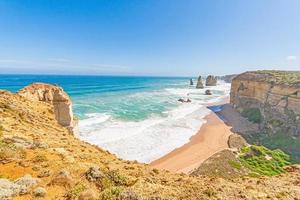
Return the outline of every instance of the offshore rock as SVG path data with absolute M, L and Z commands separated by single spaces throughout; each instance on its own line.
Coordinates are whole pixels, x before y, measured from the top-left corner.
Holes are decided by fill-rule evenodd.
M 196 88 L 201 89 L 205 88 L 204 87 L 203 85 L 201 76 L 199 76 L 197 82 Z
M 211 90 L 206 90 L 205 93 L 205 95 L 212 95 L 212 94 Z
M 213 76 L 214 75 L 209 75 L 206 79 L 206 86 L 216 86 L 217 82 L 217 77 Z
M 73 114 L 72 107 L 72 103 L 70 98 L 66 92 L 60 87 L 56 85 L 54 85 L 43 83 L 34 83 L 30 85 L 25 87 L 19 91 L 17 93 L 22 96 L 32 100 L 38 101 L 42 101 L 53 105 L 54 113 L 55 113 L 55 117 L 59 124 L 65 127 L 68 127 L 73 128 L 74 124 Z
M 192 79 L 190 79 L 190 85 L 192 86 L 194 84 Z

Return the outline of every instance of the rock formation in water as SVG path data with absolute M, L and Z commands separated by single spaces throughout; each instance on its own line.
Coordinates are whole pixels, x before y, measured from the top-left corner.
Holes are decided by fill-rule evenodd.
M 258 71 L 254 72 L 247 72 L 237 76 L 233 79 L 231 88 L 230 101 L 234 108 L 240 112 L 245 117 L 254 123 L 259 124 L 260 132 L 255 137 L 261 139 L 262 143 L 275 148 L 280 148 L 294 155 L 299 161 L 300 157 L 300 72 L 278 71 Z
M 194 80 L 190 79 L 190 84 L 191 86 L 194 85 L 193 81 Z
M 206 90 L 205 93 L 205 95 L 212 95 L 212 94 L 211 90 Z
M 201 89 L 205 88 L 204 87 L 203 85 L 201 76 L 199 76 L 197 82 L 196 88 Z
M 217 82 L 217 77 L 213 76 L 214 75 L 209 75 L 206 79 L 206 86 L 216 86 Z
M 34 83 L 30 85 L 25 87 L 19 91 L 17 93 L 22 96 L 32 100 L 45 102 L 53 105 L 55 116 L 59 124 L 65 127 L 71 127 L 71 129 L 74 125 L 74 122 L 72 108 L 72 102 L 69 96 L 64 91 L 61 87 L 54 85 L 43 83 Z

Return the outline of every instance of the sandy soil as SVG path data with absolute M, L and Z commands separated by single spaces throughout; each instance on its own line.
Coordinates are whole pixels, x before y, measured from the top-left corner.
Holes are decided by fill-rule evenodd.
M 200 165 L 201 163 L 214 154 L 224 149 L 228 148 L 228 143 L 227 145 L 228 137 L 233 133 L 230 131 L 231 127 L 226 125 L 215 113 L 211 112 L 212 113 L 204 118 L 208 121 L 201 128 L 198 133 L 190 138 L 190 142 L 186 144 L 181 147 L 174 150 L 168 154 L 157 160 L 153 161 L 150 165 L 153 167 L 160 169 L 165 169 L 174 172 L 179 172 L 187 173 Z

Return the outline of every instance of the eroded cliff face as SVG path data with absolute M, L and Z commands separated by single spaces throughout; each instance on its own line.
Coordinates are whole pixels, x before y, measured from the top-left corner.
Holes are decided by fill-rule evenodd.
M 18 94 L 22 96 L 32 100 L 45 102 L 53 105 L 54 113 L 55 113 L 55 117 L 59 124 L 65 127 L 70 127 L 71 129 L 74 125 L 74 122 L 72 108 L 72 102 L 69 96 L 64 91 L 61 87 L 54 85 L 43 83 L 34 83 L 30 85 L 25 87 L 19 91 L 18 90 Z
M 230 101 L 233 106 L 236 109 L 251 121 L 260 125 L 260 132 L 266 133 L 271 137 L 276 135 L 277 139 L 270 145 L 276 147 L 281 147 L 281 146 L 275 145 L 276 142 L 281 144 L 283 149 L 289 149 L 289 151 L 296 154 L 300 159 L 300 139 L 298 139 L 300 136 L 300 72 L 274 71 L 259 71 L 255 72 L 247 72 L 239 75 L 233 79 L 231 88 Z M 290 138 L 289 142 L 281 140 Z M 268 140 L 266 136 L 265 141 Z
M 288 132 L 294 136 L 300 136 L 300 86 L 295 83 L 281 83 L 277 82 L 273 75 L 267 72 L 247 72 L 238 76 L 232 81 L 231 94 L 231 103 L 235 108 L 241 112 L 251 111 L 251 109 L 258 109 L 259 113 L 256 114 L 261 116 L 262 128 L 271 128 L 274 132 L 278 128 L 285 128 Z M 284 73 L 293 73 L 291 72 L 281 72 Z

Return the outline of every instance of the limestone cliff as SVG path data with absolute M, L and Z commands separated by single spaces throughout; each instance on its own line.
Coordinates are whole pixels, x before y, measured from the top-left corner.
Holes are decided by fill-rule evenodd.
M 277 140 L 279 136 L 284 138 L 291 137 L 292 144 L 287 143 L 281 146 L 284 149 L 288 149 L 293 145 L 292 149 L 287 150 L 300 155 L 300 146 L 297 147 L 298 138 L 300 137 L 300 72 L 278 71 L 257 71 L 255 72 L 247 72 L 239 75 L 233 79 L 231 88 L 230 101 L 234 108 L 251 121 L 258 124 L 261 132 L 266 133 L 271 137 L 277 134 Z M 272 141 L 274 143 L 269 145 L 276 147 L 281 147 L 274 144 L 280 141 Z M 283 139 L 280 143 L 284 143 Z
M 55 117 L 59 124 L 66 127 L 71 127 L 71 129 L 74 125 L 74 122 L 72 108 L 72 102 L 70 98 L 67 93 L 65 93 L 63 89 L 61 87 L 54 85 L 43 83 L 34 83 L 30 85 L 25 87 L 19 91 L 18 90 L 18 94 L 29 99 L 37 101 L 42 101 L 53 105 L 54 113 L 55 113 Z

